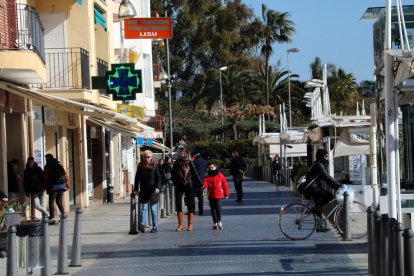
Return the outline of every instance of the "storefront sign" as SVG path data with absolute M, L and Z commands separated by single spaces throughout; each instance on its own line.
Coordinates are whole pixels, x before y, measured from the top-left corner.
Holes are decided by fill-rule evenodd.
M 125 19 L 124 21 L 125 39 L 172 39 L 172 23 L 171 18 L 131 18 L 129 19 Z
M 45 126 L 55 126 L 56 124 L 56 116 L 55 109 L 53 108 L 48 107 L 44 107 L 44 122 Z
M 131 118 L 143 119 L 144 117 L 143 109 L 144 108 L 133 105 L 128 105 L 118 104 L 117 108 L 117 112 L 125 115 Z
M 370 129 L 368 128 L 349 128 L 349 130 L 350 140 L 352 144 L 369 144 L 370 134 Z
M 135 70 L 135 65 L 132 63 L 126 63 L 124 64 L 111 64 L 112 71 L 106 71 L 105 74 L 106 87 L 107 93 L 113 95 L 113 100 L 124 100 L 124 101 L 136 99 L 136 93 L 142 93 L 142 70 Z
M 361 181 L 362 173 L 361 169 L 362 169 L 361 163 L 362 165 L 361 156 L 359 155 L 350 155 L 349 158 L 349 177 L 351 181 Z

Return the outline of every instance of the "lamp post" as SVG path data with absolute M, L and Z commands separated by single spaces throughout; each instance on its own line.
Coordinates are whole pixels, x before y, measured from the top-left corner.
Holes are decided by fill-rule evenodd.
M 167 54 L 166 52 L 167 64 L 167 73 L 168 77 L 166 81 L 167 81 L 168 94 L 168 98 L 169 118 L 169 131 L 170 145 L 171 153 L 172 155 L 174 149 L 173 138 L 172 114 L 172 109 L 171 88 L 171 84 L 170 63 L 170 58 L 169 43 L 169 39 L 166 39 L 166 48 Z M 168 5 L 167 0 L 164 1 L 165 9 L 165 17 L 168 17 Z
M 122 19 L 131 18 L 135 17 L 137 14 L 135 9 L 129 0 L 122 0 L 119 7 L 118 13 L 120 28 L 120 37 L 121 41 L 120 56 L 120 63 L 122 63 L 125 61 L 124 56 L 124 43 L 123 26 Z
M 222 71 L 224 71 L 228 69 L 228 66 L 224 66 L 220 68 L 219 67 L 220 79 L 220 99 L 222 111 L 221 120 L 221 124 L 224 125 L 224 118 L 223 114 L 224 110 L 223 95 L 222 88 Z
M 290 77 L 289 60 L 289 53 L 296 53 L 300 51 L 300 49 L 298 48 L 291 48 L 287 49 L 287 59 L 288 77 L 288 88 L 289 106 L 289 127 L 291 130 L 292 126 L 291 107 L 291 90 Z

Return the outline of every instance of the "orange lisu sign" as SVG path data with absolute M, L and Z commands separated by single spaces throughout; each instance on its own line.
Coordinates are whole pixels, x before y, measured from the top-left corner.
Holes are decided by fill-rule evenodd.
M 151 18 L 136 18 L 124 19 L 124 24 L 125 38 L 128 39 L 172 39 L 172 23 L 171 18 L 165 18 L 153 17 Z

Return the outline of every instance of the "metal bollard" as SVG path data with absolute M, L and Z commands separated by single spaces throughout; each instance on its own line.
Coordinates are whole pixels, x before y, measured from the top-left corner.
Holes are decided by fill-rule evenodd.
M 166 203 L 165 197 L 165 193 L 166 187 L 164 187 L 161 192 L 160 195 L 160 200 L 159 204 L 160 208 L 160 217 L 162 218 L 166 218 L 166 206 L 165 201 Z
M 67 221 L 68 215 L 64 213 L 60 216 L 61 222 L 60 220 L 59 238 L 58 257 L 57 270 L 57 274 L 69 274 L 68 270 L 67 253 Z
M 171 212 L 170 211 L 170 189 L 169 184 L 166 185 L 165 194 L 165 198 L 166 214 L 168 216 L 170 216 Z
M 393 276 L 395 271 L 395 241 L 394 228 L 397 221 L 395 218 L 391 218 L 389 221 L 389 232 L 388 259 L 388 275 Z
M 373 253 L 374 251 L 373 258 L 373 275 L 376 276 L 380 276 L 380 240 L 381 218 L 381 214 L 378 210 L 374 212 L 374 223 L 373 248 Z
M 414 265 L 413 261 L 414 257 L 414 254 L 413 249 L 414 251 L 413 236 L 414 238 L 413 231 L 410 229 L 405 229 L 402 236 L 403 236 L 404 240 L 403 245 L 404 243 L 404 275 L 408 276 L 409 275 L 414 275 Z
M 176 213 L 176 209 L 175 196 L 176 198 L 175 191 L 175 187 L 176 186 L 172 185 L 171 200 L 171 204 L 172 208 L 171 206 L 172 210 L 171 208 L 172 211 L 170 211 L 174 214 Z
M 137 212 L 137 208 L 136 195 L 134 191 L 133 191 L 130 196 L 131 196 L 130 207 L 130 229 L 129 234 L 138 234 L 137 227 L 138 229 L 137 220 L 138 215 Z
M 373 221 L 374 207 L 370 206 L 367 210 L 367 227 L 368 251 L 368 273 L 371 274 L 373 273 L 373 223 L 374 225 Z
M 43 258 L 44 266 L 41 270 L 41 276 L 47 276 L 51 275 L 50 266 L 51 261 L 50 250 L 49 230 L 49 221 L 46 217 L 42 219 L 43 229 Z
M 403 276 L 404 270 L 404 265 L 403 248 L 402 231 L 403 231 L 401 222 L 397 222 L 394 227 L 395 241 L 395 275 L 398 276 Z
M 17 270 L 17 244 L 16 233 L 17 231 L 15 226 L 11 226 L 8 228 L 7 237 L 8 242 L 7 253 L 7 275 L 10 276 L 16 276 L 18 271 Z
M 352 234 L 350 222 L 349 217 L 350 209 L 349 198 L 349 194 L 346 190 L 343 195 L 344 196 L 344 200 L 343 204 L 344 208 L 344 217 L 345 215 L 344 221 L 344 225 L 342 241 L 351 241 L 352 239 Z
M 82 220 L 81 219 L 82 211 L 81 207 L 76 209 L 76 214 L 74 228 L 72 246 L 71 262 L 69 266 L 72 267 L 81 267 L 81 230 L 82 232 L 81 224 Z
M 383 276 L 387 276 L 388 260 L 388 240 L 389 236 L 388 225 L 389 217 L 388 219 L 388 214 L 382 214 L 381 219 L 381 228 L 380 233 L 381 237 L 380 250 L 380 275 Z

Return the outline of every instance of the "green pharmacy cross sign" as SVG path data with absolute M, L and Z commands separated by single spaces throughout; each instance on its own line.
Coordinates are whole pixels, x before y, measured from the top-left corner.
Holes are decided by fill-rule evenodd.
M 142 93 L 142 74 L 141 70 L 135 70 L 134 63 L 124 63 L 120 64 L 111 64 L 112 71 L 105 71 L 105 81 L 107 93 L 113 95 L 113 100 L 122 100 L 120 101 L 135 100 L 136 98 L 136 93 Z

